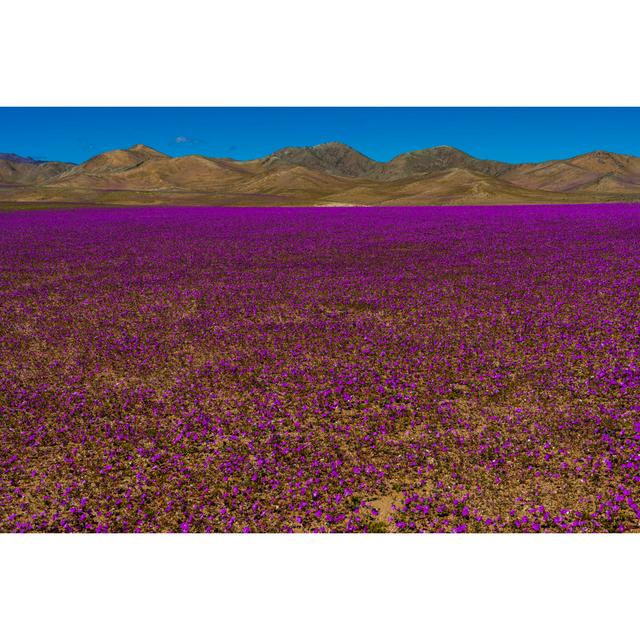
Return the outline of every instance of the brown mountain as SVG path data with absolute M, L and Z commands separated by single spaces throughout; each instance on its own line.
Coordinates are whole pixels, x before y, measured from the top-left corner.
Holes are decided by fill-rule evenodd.
M 604 151 L 596 151 L 577 156 L 568 161 L 575 166 L 601 174 L 608 173 L 631 173 L 640 174 L 640 158 L 634 156 L 618 154 Z
M 235 187 L 237 193 L 276 195 L 297 198 L 304 200 L 315 200 L 321 198 L 330 198 L 335 194 L 353 187 L 354 180 L 313 170 L 303 166 L 280 166 L 274 169 L 256 175 Z
M 29 185 L 42 184 L 56 178 L 75 166 L 69 163 L 55 162 L 32 161 L 9 154 L 3 154 L 0 158 L 0 186 L 5 185 L 19 185 L 24 184 Z
M 337 142 L 332 142 L 310 147 L 286 147 L 262 159 L 263 166 L 269 167 L 287 164 L 300 166 L 344 177 L 367 178 L 377 180 L 392 180 L 455 168 L 466 169 L 490 175 L 498 175 L 515 166 L 507 163 L 477 159 L 462 151 L 449 146 L 440 146 L 401 154 L 388 162 L 377 162 L 360 153 L 347 145 Z
M 369 158 L 345 144 L 337 142 L 331 142 L 307 147 L 286 147 L 262 159 L 262 164 L 265 168 L 280 167 L 284 165 L 293 165 L 344 177 L 364 177 L 376 171 L 383 163 L 379 163 Z
M 501 178 L 513 184 L 527 188 L 561 192 L 582 191 L 602 191 L 609 185 L 615 193 L 623 192 L 637 193 L 640 180 L 640 158 L 633 156 L 617 154 L 603 151 L 596 151 L 568 159 L 527 165 L 519 165 L 501 174 Z
M 41 160 L 37 160 L 31 157 L 26 157 L 22 156 L 12 153 L 0 153 L 0 160 L 5 160 L 16 163 L 31 164 L 40 164 L 46 161 Z
M 94 189 L 144 190 L 175 189 L 215 190 L 246 178 L 252 175 L 251 171 L 233 161 L 212 159 L 201 156 L 186 156 L 174 158 L 163 154 L 148 154 L 132 153 L 128 150 L 111 152 L 98 156 L 60 177 L 58 181 L 59 186 Z
M 346 145 L 334 142 L 310 147 L 287 147 L 264 158 L 246 161 L 197 155 L 173 157 L 143 145 L 101 153 L 80 164 L 34 161 L 4 154 L 0 158 L 0 202 L 166 203 L 243 205 L 332 204 L 407 205 L 436 204 L 596 201 L 615 200 L 640 200 L 640 158 L 598 151 L 568 159 L 518 165 L 476 158 L 455 148 L 442 146 L 402 154 L 387 162 L 376 162 Z
M 493 176 L 498 176 L 514 166 L 508 163 L 478 159 L 458 149 L 447 146 L 439 146 L 431 148 L 404 153 L 383 164 L 378 173 L 372 174 L 381 179 L 390 180 L 430 173 L 451 169 L 463 169 Z
M 107 172 L 125 171 L 136 167 L 151 159 L 166 158 L 171 157 L 156 150 L 141 144 L 137 144 L 127 149 L 122 150 L 120 149 L 106 152 L 93 157 L 77 167 L 77 173 L 101 174 Z
M 543 202 L 548 199 L 548 194 L 538 191 L 518 187 L 489 175 L 463 168 L 454 168 L 441 170 L 391 181 L 377 182 L 370 182 L 366 185 L 358 185 L 346 191 L 335 194 L 331 198 L 346 204 L 370 204 L 400 206 L 413 206 L 426 203 L 439 204 L 492 203 Z

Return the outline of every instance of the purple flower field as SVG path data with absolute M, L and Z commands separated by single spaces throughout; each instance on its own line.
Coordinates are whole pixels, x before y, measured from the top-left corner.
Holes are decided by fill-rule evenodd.
M 546 206 L 268 209 L 146 208 L 0 213 L 0 531 L 123 532 L 640 532 L 640 204 Z

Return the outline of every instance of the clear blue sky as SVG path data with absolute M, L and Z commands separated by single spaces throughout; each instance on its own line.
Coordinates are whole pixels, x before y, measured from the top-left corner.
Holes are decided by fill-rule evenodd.
M 598 149 L 640 156 L 640 108 L 386 108 L 353 107 L 323 108 L 125 108 L 0 108 L 0 152 L 10 152 L 35 158 L 80 162 L 103 151 L 144 143 L 172 155 L 199 154 L 218 157 L 231 157 L 244 160 L 263 156 L 285 146 L 310 145 L 336 140 L 349 144 L 374 159 L 384 161 L 406 151 L 441 145 L 457 147 L 477 157 L 516 162 L 563 158 Z

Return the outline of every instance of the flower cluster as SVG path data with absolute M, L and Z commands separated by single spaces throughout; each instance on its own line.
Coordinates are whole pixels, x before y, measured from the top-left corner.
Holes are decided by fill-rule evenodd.
M 261 209 L 149 208 L 0 213 L 0 530 L 78 532 L 313 532 L 404 531 L 456 532 L 631 531 L 640 529 L 640 206 L 629 204 L 555 206 Z

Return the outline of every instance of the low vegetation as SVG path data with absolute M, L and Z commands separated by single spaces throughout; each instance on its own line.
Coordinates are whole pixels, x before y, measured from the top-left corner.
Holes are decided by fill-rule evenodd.
M 640 206 L 623 205 L 438 208 L 224 209 L 164 208 L 15 212 L 0 215 L 0 531 L 120 532 L 613 532 L 640 531 Z

